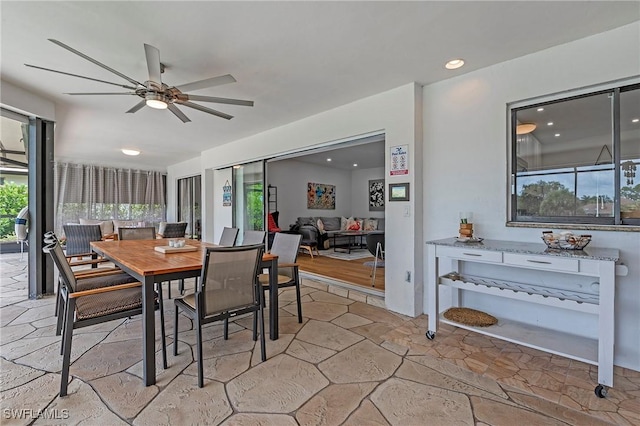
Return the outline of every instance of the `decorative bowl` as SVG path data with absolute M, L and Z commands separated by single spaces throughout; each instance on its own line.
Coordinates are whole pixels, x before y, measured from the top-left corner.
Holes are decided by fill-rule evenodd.
M 542 238 L 545 243 L 549 248 L 553 249 L 576 250 L 582 250 L 591 242 L 591 235 L 577 235 L 567 232 L 558 234 L 551 231 L 544 231 Z

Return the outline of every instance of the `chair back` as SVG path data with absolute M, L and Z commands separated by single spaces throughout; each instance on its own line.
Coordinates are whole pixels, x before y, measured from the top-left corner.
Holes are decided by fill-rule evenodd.
M 91 253 L 90 243 L 93 241 L 100 241 L 102 238 L 101 230 L 99 225 L 91 225 L 69 224 L 63 226 L 64 233 L 66 238 L 66 255 L 78 255 L 82 254 L 86 255 Z
M 369 252 L 375 257 L 380 258 L 384 255 L 385 235 L 384 233 L 370 233 L 372 234 L 367 234 L 366 239 L 366 245 Z
M 202 304 L 202 313 L 203 317 L 214 315 L 220 313 L 260 304 L 257 275 L 264 248 L 263 244 L 250 246 L 224 247 L 207 247 L 204 257 L 201 281 L 202 285 L 199 291 L 200 295 L 196 294 L 196 300 L 200 299 Z
M 61 247 L 58 243 L 52 243 L 43 247 L 43 252 L 48 253 L 51 257 L 55 265 L 58 270 L 63 283 L 67 287 L 70 292 L 74 292 L 76 288 L 76 280 L 73 272 L 69 264 Z
M 263 244 L 266 236 L 266 232 L 264 231 L 246 230 L 248 231 L 244 231 L 243 236 L 242 245 L 250 245 Z
M 224 227 L 220 240 L 218 244 L 220 246 L 225 246 L 229 247 L 234 246 L 240 229 L 236 228 Z
M 181 238 L 185 237 L 187 227 L 188 223 L 186 222 L 177 222 L 173 223 L 161 222 L 159 227 L 158 234 L 162 235 L 163 238 Z
M 118 230 L 118 236 L 119 240 L 147 240 L 156 238 L 155 231 L 155 227 L 119 227 Z
M 280 264 L 295 263 L 296 261 L 300 246 L 302 235 L 298 234 L 276 233 L 274 239 L 270 252 L 270 253 L 278 256 L 278 263 Z M 287 276 L 293 278 L 293 267 L 282 267 L 278 266 L 278 274 Z

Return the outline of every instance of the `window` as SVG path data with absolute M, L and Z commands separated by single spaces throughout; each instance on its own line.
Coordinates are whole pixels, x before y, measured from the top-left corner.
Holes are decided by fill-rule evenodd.
M 510 220 L 516 222 L 559 223 L 615 225 L 640 225 L 640 177 L 636 176 L 640 160 L 640 84 L 619 86 L 563 98 L 510 106 L 511 131 L 510 192 Z

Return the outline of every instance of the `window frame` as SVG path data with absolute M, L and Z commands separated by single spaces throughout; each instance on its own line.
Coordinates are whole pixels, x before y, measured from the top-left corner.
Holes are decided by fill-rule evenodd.
M 508 103 L 506 107 L 507 121 L 507 225 L 514 226 L 529 226 L 533 227 L 550 226 L 550 224 L 569 225 L 579 228 L 610 227 L 617 230 L 640 230 L 640 219 L 632 218 L 621 218 L 621 151 L 620 128 L 620 94 L 632 90 L 640 90 L 640 75 L 635 77 L 577 89 L 565 91 L 549 95 Z M 522 110 L 541 107 L 582 98 L 608 93 L 612 93 L 612 127 L 611 131 L 612 141 L 612 161 L 614 176 L 614 198 L 613 203 L 614 215 L 609 217 L 575 216 L 522 216 L 517 214 L 517 140 L 516 130 L 517 120 L 517 112 Z M 573 172 L 577 178 L 580 172 L 577 165 Z M 635 227 L 639 229 L 628 229 Z

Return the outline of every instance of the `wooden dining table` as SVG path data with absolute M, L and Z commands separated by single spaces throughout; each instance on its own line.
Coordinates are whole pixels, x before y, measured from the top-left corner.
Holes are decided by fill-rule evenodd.
M 216 245 L 189 239 L 185 240 L 186 246 L 196 247 L 196 251 L 188 251 L 169 253 L 164 253 L 154 250 L 158 246 L 168 246 L 169 239 L 149 240 L 99 241 L 91 242 L 92 250 L 111 261 L 121 269 L 134 277 L 143 284 L 143 311 L 142 315 L 143 329 L 143 379 L 146 386 L 156 384 L 155 341 L 155 303 L 154 284 L 174 280 L 196 277 L 200 277 L 203 264 L 205 248 Z M 261 268 L 269 268 L 269 298 L 270 340 L 278 340 L 278 286 L 277 281 L 278 257 L 272 254 L 264 253 L 262 260 Z

